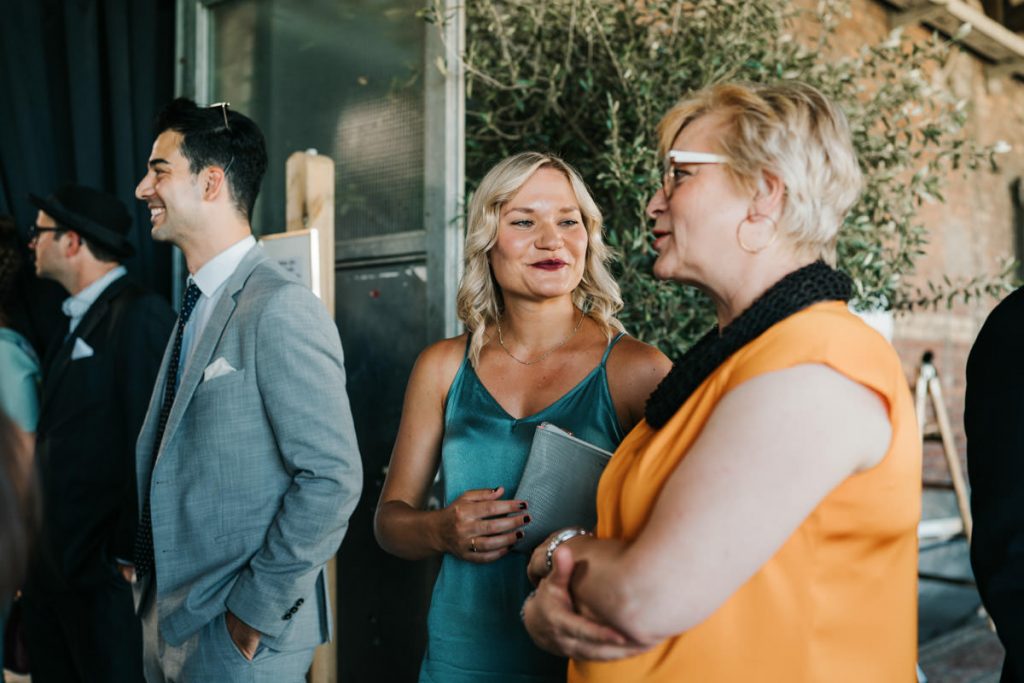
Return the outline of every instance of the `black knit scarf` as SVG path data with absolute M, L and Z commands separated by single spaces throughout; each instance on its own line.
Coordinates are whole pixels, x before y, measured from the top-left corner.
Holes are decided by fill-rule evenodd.
M 847 301 L 851 296 L 852 282 L 847 275 L 819 261 L 788 274 L 765 292 L 747 309 L 719 333 L 717 327 L 711 330 L 679 359 L 648 400 L 645 414 L 648 424 L 659 430 L 677 411 L 696 389 L 734 353 L 777 323 L 813 304 L 824 301 Z

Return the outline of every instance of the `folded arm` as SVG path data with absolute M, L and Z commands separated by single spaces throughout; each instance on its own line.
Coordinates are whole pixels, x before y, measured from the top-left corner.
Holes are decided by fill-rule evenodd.
M 650 645 L 700 624 L 749 579 L 778 549 L 829 492 L 851 474 L 878 463 L 887 451 L 892 433 L 886 406 L 876 393 L 823 366 L 805 365 L 757 377 L 735 388 L 720 401 L 701 434 L 664 485 L 644 530 L 630 542 L 577 537 L 566 543 L 575 559 L 572 586 L 577 608 L 625 634 L 632 642 Z

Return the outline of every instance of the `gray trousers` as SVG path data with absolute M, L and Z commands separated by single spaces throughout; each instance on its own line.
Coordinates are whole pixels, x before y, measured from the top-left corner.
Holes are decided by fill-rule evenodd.
M 143 667 L 147 683 L 303 683 L 312 662 L 314 648 L 293 652 L 279 652 L 260 643 L 253 661 L 248 660 L 236 647 L 227 629 L 223 612 L 179 646 L 173 646 L 164 641 L 159 632 L 155 599 L 157 593 L 154 576 L 153 583 L 145 592 L 140 612 L 143 634 Z

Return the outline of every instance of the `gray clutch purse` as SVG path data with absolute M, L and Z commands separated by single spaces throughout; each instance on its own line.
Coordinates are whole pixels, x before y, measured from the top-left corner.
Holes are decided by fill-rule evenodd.
M 536 428 L 531 448 L 520 483 L 513 497 L 527 502 L 531 521 L 523 530 L 525 535 L 512 548 L 518 552 L 529 553 L 554 531 L 569 526 L 581 526 L 590 530 L 596 524 L 596 495 L 599 479 L 612 453 L 580 439 L 552 424 L 544 422 Z

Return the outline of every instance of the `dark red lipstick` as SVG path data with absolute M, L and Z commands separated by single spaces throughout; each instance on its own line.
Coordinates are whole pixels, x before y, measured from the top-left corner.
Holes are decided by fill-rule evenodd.
M 559 259 L 547 259 L 530 264 L 533 267 L 548 270 L 557 270 L 567 265 L 566 262 Z

